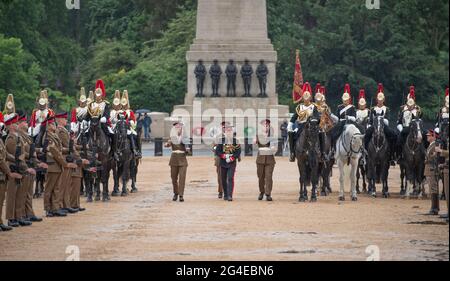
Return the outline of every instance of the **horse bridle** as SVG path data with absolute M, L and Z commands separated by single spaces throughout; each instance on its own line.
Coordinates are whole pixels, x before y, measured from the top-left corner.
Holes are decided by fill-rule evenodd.
M 363 134 L 362 134 L 358 133 L 360 134 L 355 134 L 351 137 L 348 150 L 345 146 L 346 139 L 346 135 L 344 134 L 343 138 L 341 138 L 342 147 L 343 147 L 347 155 L 347 157 L 351 157 L 352 154 L 357 154 L 362 153 L 363 149 L 363 148 L 362 144 L 358 151 L 355 151 L 353 148 L 353 141 L 358 137 L 363 136 Z
M 385 118 L 381 116 L 377 116 L 377 127 L 378 128 L 374 129 L 374 136 L 373 136 L 371 141 L 374 147 L 375 147 L 376 153 L 377 153 L 383 148 L 385 143 L 384 141 L 386 138 L 384 132 L 384 126 L 382 126 L 381 119 L 383 119 Z M 380 147 L 380 143 L 382 139 L 383 140 L 382 144 Z M 383 129 L 383 134 L 382 132 Z
M 415 119 L 414 118 L 411 122 L 410 127 L 410 131 L 407 138 L 406 142 L 406 146 L 409 151 L 414 155 L 419 148 L 420 148 L 420 144 L 415 140 L 413 141 L 414 145 L 413 148 L 411 148 L 410 143 L 411 135 L 415 138 L 413 139 L 417 138 L 418 133 L 421 128 L 421 127 L 419 124 L 419 120 Z M 411 128 L 413 124 L 416 124 L 416 130 L 411 130 Z

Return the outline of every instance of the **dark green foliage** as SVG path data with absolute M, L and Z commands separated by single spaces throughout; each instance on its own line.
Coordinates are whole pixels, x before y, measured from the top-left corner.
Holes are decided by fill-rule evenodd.
M 186 69 L 185 54 L 195 35 L 195 0 L 81 0 L 81 10 L 66 10 L 65 1 L 43 0 L 5 0 L 0 2 L 0 91 L 2 102 L 8 92 L 16 94 L 16 98 L 25 109 L 32 108 L 39 90 L 44 87 L 55 90 L 59 109 L 64 110 L 75 104 L 75 97 L 81 85 L 92 90 L 96 79 L 101 78 L 105 80 L 109 97 L 117 89 L 128 89 L 133 107 L 144 107 L 157 111 L 171 111 L 174 105 L 182 103 L 186 90 Z M 423 107 L 426 118 L 433 118 L 448 82 L 449 68 L 449 46 L 448 31 L 449 3 L 445 0 L 381 0 L 381 10 L 367 10 L 364 0 L 268 0 L 269 36 L 278 52 L 277 89 L 281 103 L 292 105 L 291 100 L 295 54 L 295 49 L 300 49 L 305 80 L 314 84 L 318 81 L 327 86 L 329 103 L 334 106 L 338 104 L 344 83 L 351 83 L 353 94 L 356 98 L 360 86 L 366 88 L 370 100 L 374 95 L 379 81 L 384 84 L 389 106 L 395 111 L 403 102 L 410 84 L 416 85 L 418 103 Z

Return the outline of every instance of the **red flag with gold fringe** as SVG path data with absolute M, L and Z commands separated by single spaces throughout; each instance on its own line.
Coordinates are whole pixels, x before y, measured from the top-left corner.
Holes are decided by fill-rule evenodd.
M 300 59 L 300 51 L 296 49 L 296 60 L 294 77 L 293 94 L 292 92 L 293 102 L 297 103 L 301 101 L 303 93 L 302 89 L 303 87 L 303 76 Z

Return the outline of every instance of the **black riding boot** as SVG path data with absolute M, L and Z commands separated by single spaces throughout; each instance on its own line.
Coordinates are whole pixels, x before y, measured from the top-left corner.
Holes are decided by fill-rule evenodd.
M 328 161 L 328 155 L 325 154 L 325 134 L 324 132 L 320 132 L 319 135 L 319 141 L 321 157 L 323 161 Z
M 295 144 L 294 140 L 295 132 L 289 132 L 288 134 L 289 146 L 290 150 L 290 154 L 289 161 L 291 162 L 295 162 Z
M 134 153 L 135 157 L 139 159 L 143 157 L 142 156 L 141 154 L 137 149 L 137 147 L 135 137 L 134 135 L 130 135 L 129 137 L 130 139 L 132 152 Z

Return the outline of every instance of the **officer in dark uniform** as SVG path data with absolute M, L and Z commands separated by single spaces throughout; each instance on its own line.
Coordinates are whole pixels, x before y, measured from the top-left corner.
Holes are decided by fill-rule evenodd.
M 236 138 L 234 134 L 234 128 L 229 125 L 225 127 L 224 137 L 222 139 L 221 143 L 218 144 L 216 150 L 216 155 L 221 159 L 220 162 L 221 169 L 222 183 L 224 191 L 224 200 L 229 201 L 233 201 L 234 184 L 235 170 L 236 172 L 237 162 L 240 157 L 241 153 L 241 147 Z

